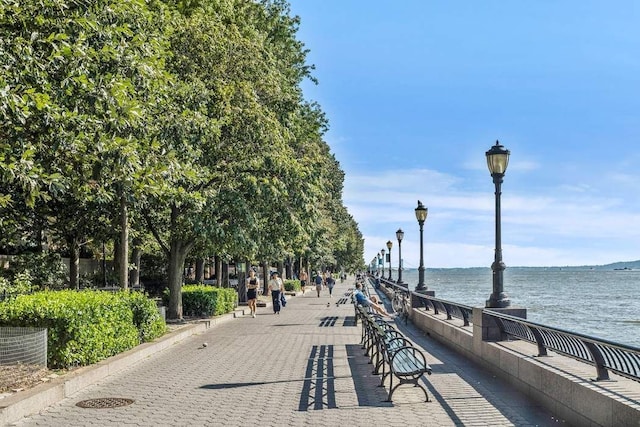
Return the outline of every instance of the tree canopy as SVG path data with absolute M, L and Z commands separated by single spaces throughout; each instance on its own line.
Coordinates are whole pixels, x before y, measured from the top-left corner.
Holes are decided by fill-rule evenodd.
M 81 245 L 111 240 L 123 255 L 120 282 L 126 280 L 127 245 L 131 235 L 155 240 L 157 247 L 169 259 L 170 317 L 181 318 L 180 290 L 185 259 L 192 252 L 221 255 L 231 259 L 275 260 L 303 256 L 316 265 L 353 270 L 362 267 L 362 235 L 341 201 L 344 173 L 323 138 L 328 125 L 320 106 L 304 98 L 300 83 L 313 78 L 303 43 L 296 38 L 299 22 L 284 0 L 250 0 L 136 1 L 0 0 L 0 221 L 5 249 L 42 239 L 42 233 L 77 258 Z

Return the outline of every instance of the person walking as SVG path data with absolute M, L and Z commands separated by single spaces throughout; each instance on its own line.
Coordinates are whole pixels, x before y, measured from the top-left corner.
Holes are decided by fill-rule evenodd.
M 320 293 L 323 287 L 323 283 L 324 281 L 322 276 L 320 272 L 318 271 L 314 279 L 315 284 L 318 298 L 320 297 Z
M 327 277 L 331 276 L 329 270 L 326 270 L 323 274 L 323 288 L 326 289 L 327 287 Z
M 333 288 L 335 284 L 335 280 L 332 276 L 331 272 L 327 272 L 327 276 L 325 278 L 325 282 L 327 287 L 329 291 L 330 298 L 332 298 L 332 294 Z
M 282 279 L 279 277 L 278 272 L 273 272 L 271 275 L 271 279 L 268 286 L 270 292 L 272 297 L 272 302 L 273 306 L 274 314 L 280 314 L 281 305 L 280 298 L 281 292 L 284 292 L 284 285 Z
M 247 295 L 247 299 L 248 305 L 250 309 L 252 317 L 254 318 L 256 317 L 257 299 L 257 292 L 259 285 L 259 279 L 257 278 L 253 269 L 249 269 L 249 276 L 246 280 Z
M 306 270 L 302 270 L 300 274 L 300 279 L 301 289 L 303 293 L 303 296 L 305 293 L 305 288 L 307 283 L 308 277 Z

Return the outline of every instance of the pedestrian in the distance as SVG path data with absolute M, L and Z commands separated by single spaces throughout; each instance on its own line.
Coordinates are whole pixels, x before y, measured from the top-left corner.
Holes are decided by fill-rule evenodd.
M 279 276 L 277 272 L 272 272 L 268 287 L 272 297 L 272 302 L 273 306 L 274 314 L 280 314 L 281 305 L 280 298 L 281 292 L 284 292 L 284 285 L 282 280 Z
M 318 297 L 320 297 L 320 293 L 322 289 L 323 285 L 323 278 L 320 272 L 317 272 L 315 277 L 314 280 Z
M 303 293 L 303 296 L 305 293 L 305 288 L 307 283 L 308 277 L 306 270 L 302 270 L 300 274 L 300 279 L 301 289 Z
M 326 285 L 329 291 L 330 298 L 332 298 L 332 294 L 333 288 L 335 284 L 335 280 L 330 272 L 328 272 L 326 277 L 325 280 Z
M 246 280 L 247 296 L 247 300 L 249 308 L 250 308 L 252 317 L 254 318 L 256 317 L 257 297 L 257 290 L 259 286 L 259 279 L 255 276 L 255 272 L 252 268 L 249 271 L 249 276 Z

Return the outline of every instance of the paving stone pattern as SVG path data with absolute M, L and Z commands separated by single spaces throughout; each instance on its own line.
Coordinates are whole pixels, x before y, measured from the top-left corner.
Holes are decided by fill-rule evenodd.
M 19 421 L 15 426 L 354 426 L 555 426 L 564 424 L 509 386 L 486 374 L 478 367 L 429 338 L 411 326 L 398 326 L 410 339 L 422 347 L 435 373 L 426 379 L 431 401 L 425 403 L 423 391 L 410 386 L 401 386 L 394 394 L 394 403 L 385 402 L 389 386 L 379 387 L 380 377 L 371 374 L 372 369 L 360 346 L 360 326 L 353 326 L 353 305 L 333 303 L 354 283 L 350 280 L 336 285 L 333 300 L 325 290 L 319 299 L 314 289 L 301 296 L 289 297 L 289 302 L 279 315 L 274 315 L 271 308 L 259 308 L 257 317 L 245 316 L 216 326 L 203 333 L 189 338 L 83 390 L 36 415 Z M 91 409 L 75 406 L 80 401 L 99 398 L 123 398 L 135 400 L 131 405 L 114 408 Z

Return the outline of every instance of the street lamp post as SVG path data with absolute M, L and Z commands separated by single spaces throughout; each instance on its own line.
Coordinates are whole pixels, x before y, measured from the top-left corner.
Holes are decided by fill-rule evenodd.
M 377 258 L 376 273 L 379 273 L 381 261 L 381 255 L 379 251 L 377 254 Z
M 382 273 L 381 277 L 384 278 L 385 272 L 385 250 L 383 247 L 380 252 L 382 256 Z
M 404 236 L 404 233 L 401 228 L 396 231 L 396 236 L 398 241 L 399 247 L 399 252 L 398 273 L 398 278 L 397 283 L 401 285 L 402 283 L 403 285 L 402 278 L 402 265 L 401 246 L 401 242 Z
M 419 276 L 419 282 L 416 288 L 416 291 L 423 291 L 427 289 L 427 288 L 424 282 L 424 273 L 425 271 L 423 253 L 423 227 L 428 213 L 428 209 L 418 199 L 418 205 L 415 210 L 416 217 L 419 224 L 420 234 L 420 255 Z
M 389 239 L 389 241 L 387 241 L 386 245 L 388 249 L 389 265 L 389 273 L 388 280 L 390 281 L 392 280 L 392 276 L 391 257 L 391 253 L 392 243 Z
M 486 154 L 487 164 L 495 185 L 495 252 L 494 261 L 491 267 L 493 274 L 493 292 L 490 297 L 486 302 L 486 308 L 505 308 L 510 306 L 510 300 L 504 291 L 503 274 L 506 267 L 502 259 L 501 236 L 501 206 L 500 202 L 501 194 L 501 186 L 506 169 L 507 169 L 510 151 L 505 149 L 497 140 L 496 143 Z

